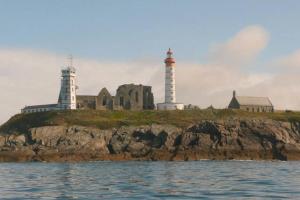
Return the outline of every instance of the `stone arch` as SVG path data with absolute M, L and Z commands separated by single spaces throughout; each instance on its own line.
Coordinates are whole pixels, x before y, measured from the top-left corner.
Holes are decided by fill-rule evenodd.
M 112 110 L 113 108 L 113 98 L 110 94 L 108 90 L 106 88 L 102 88 L 97 97 L 97 100 L 96 109 L 101 110 Z

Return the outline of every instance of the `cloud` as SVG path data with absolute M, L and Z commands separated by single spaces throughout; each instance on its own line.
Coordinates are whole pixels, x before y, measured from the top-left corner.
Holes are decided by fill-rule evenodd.
M 296 69 L 300 69 L 300 50 L 296 50 L 296 51 L 288 55 L 283 56 L 277 59 L 272 62 L 272 65 L 279 67 L 288 68 L 286 67 L 290 68 L 289 71 L 292 68 Z
M 271 99 L 276 109 L 286 109 L 299 110 L 300 108 L 300 94 L 298 85 L 300 84 L 299 77 L 298 78 L 297 74 L 290 72 L 287 73 L 275 75 L 273 78 L 263 83 L 257 85 L 256 87 L 248 88 L 247 92 L 255 94 L 255 93 L 262 94 L 265 96 L 269 96 Z
M 269 39 L 269 34 L 263 27 L 256 25 L 252 25 L 254 26 L 249 26 L 243 29 L 234 36 L 224 43 L 213 45 L 208 56 L 208 57 L 211 62 L 229 66 L 236 67 L 249 64 L 249 63 L 253 62 L 260 52 L 267 46 Z
M 177 92 L 178 100 L 187 104 L 188 103 L 199 105 L 203 108 L 207 107 L 211 105 L 218 108 L 223 108 L 227 106 L 231 98 L 232 92 L 233 90 L 242 91 L 247 91 L 248 88 L 256 87 L 257 85 L 262 83 L 271 78 L 270 74 L 251 74 L 225 67 L 221 65 L 215 65 L 211 64 L 205 65 L 191 65 L 187 64 L 183 67 L 177 67 Z M 254 94 L 260 96 L 263 94 Z
M 249 92 L 255 90 L 270 96 L 272 97 L 273 102 L 277 109 L 285 109 L 300 110 L 300 92 L 299 87 L 300 81 L 299 77 L 300 69 L 300 48 L 291 53 L 286 55 L 284 55 L 277 59 L 271 60 L 269 63 L 269 68 L 277 72 L 273 75 L 272 79 L 268 80 L 263 84 L 258 85 L 257 88 L 249 88 Z
M 155 63 L 150 61 L 137 60 L 130 62 L 106 62 L 94 60 L 82 59 L 77 59 L 76 61 L 78 76 L 79 92 L 93 94 L 97 94 L 103 86 L 110 90 L 113 94 L 119 85 L 124 84 L 130 83 L 141 84 L 149 84 L 150 80 L 153 75 L 159 71 L 163 72 L 163 68 L 160 62 Z M 160 78 L 163 80 L 163 77 Z
M 220 108 L 227 107 L 232 95 L 232 90 L 237 90 L 238 95 L 259 96 L 269 96 L 277 109 L 300 109 L 299 77 L 289 69 L 279 73 L 268 73 L 248 72 L 242 69 L 244 64 L 248 64 L 256 61 L 258 54 L 266 47 L 269 37 L 267 31 L 258 26 L 251 26 L 245 28 L 227 41 L 213 47 L 214 52 L 209 52 L 210 61 L 206 63 L 193 63 L 177 60 L 176 75 L 177 101 L 186 104 L 194 104 L 204 108 L 210 105 Z M 22 49 L 0 49 L 0 79 L 1 101 L 0 107 L 1 111 L 0 118 L 0 123 L 5 121 L 11 116 L 19 112 L 21 108 L 28 105 L 54 103 L 57 101 L 60 84 L 60 68 L 68 62 L 65 56 L 45 51 L 38 51 Z M 82 58 L 74 58 L 74 65 L 77 70 L 77 77 L 79 88 L 78 94 L 89 94 L 96 95 L 105 86 L 113 95 L 119 85 L 129 83 L 151 85 L 157 103 L 163 101 L 164 95 L 164 64 L 160 58 L 146 59 L 139 59 L 128 62 L 105 61 Z M 280 63 L 281 67 L 298 66 L 299 51 L 283 57 L 273 62 Z

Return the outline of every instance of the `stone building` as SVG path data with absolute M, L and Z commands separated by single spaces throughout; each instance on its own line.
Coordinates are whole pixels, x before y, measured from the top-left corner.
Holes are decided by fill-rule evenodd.
M 236 92 L 234 90 L 233 92 L 233 96 L 228 107 L 230 109 L 239 109 L 251 112 L 274 112 L 274 108 L 271 102 L 268 97 L 256 97 L 240 96 L 236 96 Z
M 154 109 L 154 99 L 153 94 L 151 90 L 151 86 L 147 86 L 130 84 L 126 84 L 118 87 L 117 91 L 115 96 L 112 96 L 106 88 L 102 89 L 97 96 L 77 95 L 77 109 L 86 109 L 107 110 L 150 110 Z

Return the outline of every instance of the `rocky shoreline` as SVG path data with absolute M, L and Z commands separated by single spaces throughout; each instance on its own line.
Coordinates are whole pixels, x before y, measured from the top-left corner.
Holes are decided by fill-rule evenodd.
M 207 159 L 218 160 L 229 160 L 233 159 L 244 160 L 300 160 L 300 122 L 283 122 L 265 119 L 250 119 L 246 120 L 236 119 L 215 121 L 205 120 L 185 128 L 180 128 L 170 125 L 132 126 L 125 126 L 117 129 L 101 130 L 96 128 L 79 126 L 47 126 L 28 129 L 28 133 L 0 134 L 0 162 L 22 162 L 26 161 L 67 162 L 105 160 L 152 160 L 183 161 Z

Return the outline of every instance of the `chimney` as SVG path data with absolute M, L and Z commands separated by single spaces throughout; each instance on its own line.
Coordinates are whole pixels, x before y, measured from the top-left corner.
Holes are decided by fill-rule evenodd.
M 237 91 L 233 90 L 233 97 L 236 97 L 236 92 Z

